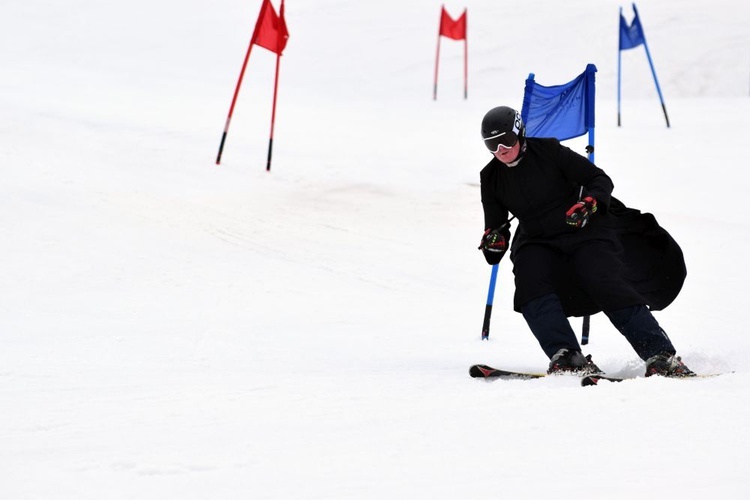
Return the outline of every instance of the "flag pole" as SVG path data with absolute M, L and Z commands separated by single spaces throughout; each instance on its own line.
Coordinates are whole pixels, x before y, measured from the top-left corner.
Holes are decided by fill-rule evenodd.
M 661 103 L 665 118 L 667 128 L 670 128 L 670 125 L 665 104 L 660 87 L 655 70 L 650 53 L 644 32 L 643 35 L 643 43 L 646 53 L 651 70 L 654 80 L 658 95 Z M 638 13 L 636 6 L 633 2 L 633 9 L 637 17 Z
M 594 163 L 595 151 L 594 144 L 595 136 L 594 131 L 594 127 L 590 126 L 588 129 L 588 147 L 586 148 L 588 159 L 591 163 Z M 584 315 L 582 322 L 582 333 L 581 344 L 586 346 L 589 342 L 590 332 L 590 315 Z
M 219 150 L 217 155 L 216 164 L 219 165 L 228 131 L 241 85 L 248 62 L 251 53 L 252 47 L 255 43 L 257 39 L 260 24 L 257 21 L 243 62 L 239 77 L 234 93 L 220 143 Z M 268 4 L 268 0 L 264 0 L 259 15 L 259 20 L 263 18 Z
M 621 69 L 622 39 L 622 32 L 620 28 L 618 38 L 620 38 L 618 45 L 618 67 L 617 90 L 617 126 L 620 127 L 621 125 Z M 622 7 L 620 7 L 620 23 L 622 23 L 623 16 L 622 13 Z
M 250 41 L 250 43 L 243 62 L 239 77 L 233 96 L 221 139 L 216 161 L 216 165 L 219 165 L 221 160 L 222 154 L 230 124 L 239 92 L 246 68 L 255 39 L 255 32 Z
M 586 97 L 586 110 L 588 130 L 588 145 L 586 149 L 588 156 L 588 160 L 593 164 L 595 160 L 595 91 L 594 74 L 597 70 L 593 64 L 589 64 L 586 68 L 586 77 L 588 93 Z M 582 322 L 582 337 L 581 344 L 586 346 L 589 342 L 590 332 L 590 315 L 585 315 Z
M 465 44 L 464 49 L 464 98 L 467 99 L 468 95 L 468 22 L 467 9 L 465 9 L 464 12 L 466 27 L 464 40 Z
M 441 21 L 439 24 L 438 34 L 437 41 L 437 47 L 435 67 L 434 78 L 433 96 L 433 100 L 436 100 L 437 96 L 438 77 L 439 57 L 440 51 L 441 31 L 442 17 L 442 13 L 444 9 L 444 4 L 441 8 Z
M 667 128 L 670 128 L 670 124 L 664 100 L 659 84 L 648 46 L 645 40 L 645 35 L 644 38 L 644 46 L 646 53 L 651 69 L 654 80 L 661 104 L 665 118 Z
M 273 140 L 275 121 L 276 109 L 278 85 L 281 50 L 278 50 L 277 55 L 275 73 L 274 90 L 272 108 L 271 127 L 270 132 L 267 165 L 266 170 L 270 171 L 271 167 Z M 284 0 L 281 0 L 279 19 L 284 19 Z M 279 48 L 281 47 L 281 42 L 282 34 L 281 30 L 278 30 Z
M 266 171 L 270 171 L 271 167 L 272 154 L 273 140 L 275 121 L 276 109 L 277 95 L 278 83 L 279 67 L 280 63 L 280 54 L 277 54 L 277 58 L 275 74 L 274 93 L 273 97 L 272 112 L 271 125 L 269 143 L 267 163 Z

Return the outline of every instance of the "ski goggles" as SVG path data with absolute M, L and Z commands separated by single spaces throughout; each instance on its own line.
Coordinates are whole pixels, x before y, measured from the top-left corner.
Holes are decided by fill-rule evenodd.
M 518 141 L 518 137 L 516 133 L 512 131 L 506 131 L 484 139 L 485 146 L 493 153 L 500 152 L 500 148 L 509 149 L 513 147 Z

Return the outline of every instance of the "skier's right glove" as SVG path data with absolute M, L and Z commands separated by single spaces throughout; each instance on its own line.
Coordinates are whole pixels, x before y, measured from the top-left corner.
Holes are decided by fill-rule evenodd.
M 566 213 L 566 220 L 567 224 L 576 228 L 583 228 L 587 223 L 591 215 L 597 212 L 597 200 L 590 196 L 586 196 L 570 208 Z
M 507 239 L 505 235 L 501 233 L 499 229 L 492 230 L 488 228 L 484 233 L 478 249 L 500 254 L 504 253 L 507 249 Z

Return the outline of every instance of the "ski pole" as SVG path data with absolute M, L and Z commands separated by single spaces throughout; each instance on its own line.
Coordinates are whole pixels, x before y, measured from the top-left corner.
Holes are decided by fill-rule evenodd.
M 492 265 L 492 268 L 490 282 L 487 297 L 482 330 L 482 340 L 488 340 L 489 336 L 490 323 L 496 282 L 499 264 Z M 498 228 L 502 229 L 509 225 L 510 223 L 515 217 L 513 216 Z
M 482 331 L 482 340 L 488 340 L 489 335 L 490 321 L 493 303 L 494 293 L 499 264 L 494 264 L 492 268 L 486 306 L 484 316 Z

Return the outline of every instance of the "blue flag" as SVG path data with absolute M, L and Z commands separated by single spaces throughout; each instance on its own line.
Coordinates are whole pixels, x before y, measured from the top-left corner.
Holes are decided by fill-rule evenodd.
M 632 22 L 629 26 L 621 12 L 620 17 L 619 48 L 619 50 L 625 50 L 633 48 L 645 43 L 645 39 L 643 29 L 638 16 L 638 12 L 633 4 L 635 16 Z
M 535 83 L 532 73 L 526 81 L 523 103 L 522 114 L 523 121 L 526 126 L 526 134 L 530 137 L 554 137 L 561 141 L 569 139 L 583 135 L 593 129 L 595 122 L 594 104 L 595 92 L 595 78 L 596 66 L 588 63 L 585 72 L 567 84 L 545 87 Z

